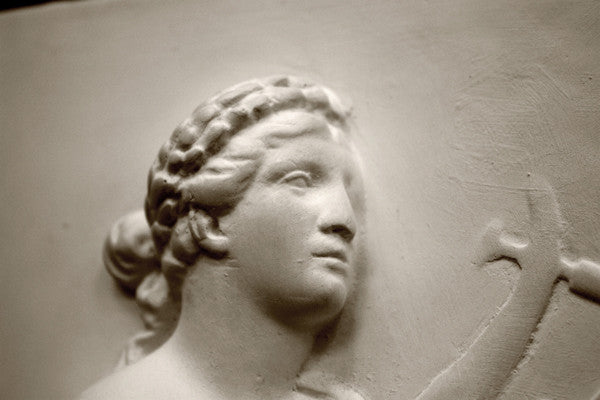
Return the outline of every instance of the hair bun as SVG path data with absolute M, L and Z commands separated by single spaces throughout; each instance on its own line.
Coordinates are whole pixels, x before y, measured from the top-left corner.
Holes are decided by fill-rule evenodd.
M 160 262 L 153 242 L 152 235 L 142 209 L 121 217 L 112 227 L 104 245 L 103 258 L 106 269 L 117 282 L 128 291 L 134 292 L 145 276 L 152 272 L 160 269 Z

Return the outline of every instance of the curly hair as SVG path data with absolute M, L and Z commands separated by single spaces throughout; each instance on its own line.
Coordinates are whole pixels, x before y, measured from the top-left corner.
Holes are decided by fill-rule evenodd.
M 218 258 L 225 256 L 225 251 L 211 235 L 219 216 L 235 206 L 251 182 L 266 147 L 253 142 L 232 144 L 231 140 L 237 133 L 274 113 L 289 110 L 303 110 L 321 115 L 330 125 L 333 136 L 342 141 L 349 129 L 350 112 L 330 89 L 293 77 L 271 77 L 266 79 L 252 80 L 233 86 L 203 103 L 175 129 L 170 138 L 161 148 L 148 176 L 148 190 L 144 208 L 146 222 L 139 212 L 124 217 L 115 224 L 106 241 L 104 252 L 105 265 L 113 277 L 125 288 L 136 293 L 136 298 L 147 330 L 132 339 L 120 364 L 129 364 L 155 349 L 169 336 L 176 324 L 180 309 L 182 282 L 189 267 L 202 255 Z

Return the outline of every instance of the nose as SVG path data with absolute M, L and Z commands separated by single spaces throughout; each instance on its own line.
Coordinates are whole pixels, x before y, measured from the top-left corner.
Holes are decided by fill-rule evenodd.
M 344 242 L 350 243 L 353 239 L 356 233 L 356 226 L 355 213 L 352 204 L 344 186 L 341 185 L 322 197 L 322 211 L 319 217 L 318 226 L 321 232 L 337 236 L 341 238 Z

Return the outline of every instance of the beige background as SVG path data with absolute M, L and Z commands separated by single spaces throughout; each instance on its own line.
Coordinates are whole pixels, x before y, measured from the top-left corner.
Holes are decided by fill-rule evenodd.
M 161 143 L 201 100 L 227 86 L 252 77 L 281 73 L 305 75 L 330 86 L 353 101 L 369 178 L 370 228 L 373 255 L 365 298 L 360 302 L 356 340 L 329 354 L 314 367 L 339 375 L 374 399 L 411 399 L 466 349 L 507 296 L 519 271 L 506 261 L 481 269 L 469 263 L 478 234 L 490 218 L 500 217 L 516 231 L 527 220 L 525 193 L 528 172 L 545 175 L 556 190 L 569 229 L 564 241 L 572 254 L 600 261 L 600 1 L 330 1 L 308 2 L 282 1 L 97 1 L 49 5 L 0 13 L 0 72 L 2 144 L 0 148 L 1 316 L 0 398 L 9 399 L 70 399 L 112 368 L 126 339 L 141 327 L 133 303 L 118 292 L 101 266 L 101 245 L 112 221 L 142 204 L 147 170 Z M 535 351 L 509 388 L 506 399 L 590 399 L 600 388 L 600 305 L 575 296 L 560 284 L 534 342 Z

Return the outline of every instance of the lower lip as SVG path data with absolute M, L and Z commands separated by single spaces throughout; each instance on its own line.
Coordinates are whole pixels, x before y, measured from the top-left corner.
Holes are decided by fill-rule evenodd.
M 314 258 L 323 262 L 324 262 L 325 266 L 333 272 L 337 273 L 341 275 L 346 276 L 348 272 L 348 266 L 346 263 L 335 257 L 325 256 L 314 256 Z

